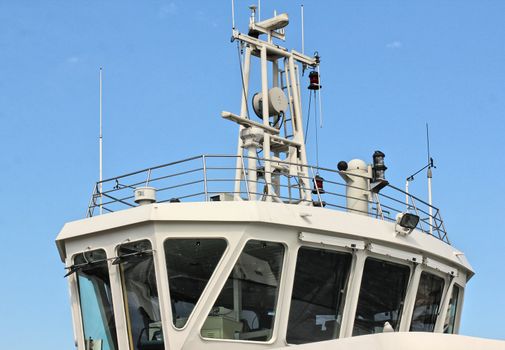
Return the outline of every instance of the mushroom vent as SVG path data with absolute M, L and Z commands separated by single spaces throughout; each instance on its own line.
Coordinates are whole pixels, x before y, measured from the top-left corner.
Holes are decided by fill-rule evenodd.
M 156 202 L 156 189 L 153 187 L 139 187 L 141 188 L 136 188 L 134 191 L 134 201 L 139 205 L 144 205 L 151 204 Z

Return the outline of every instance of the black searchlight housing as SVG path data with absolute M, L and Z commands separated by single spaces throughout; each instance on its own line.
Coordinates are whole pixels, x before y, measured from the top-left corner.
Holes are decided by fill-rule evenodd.
M 396 218 L 396 223 L 395 228 L 396 232 L 402 235 L 407 235 L 411 233 L 417 226 L 421 218 L 417 215 L 409 213 L 399 213 Z

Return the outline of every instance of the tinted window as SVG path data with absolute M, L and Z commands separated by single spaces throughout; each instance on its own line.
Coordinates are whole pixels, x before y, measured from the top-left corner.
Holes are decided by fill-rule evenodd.
M 223 239 L 167 239 L 164 244 L 166 259 L 166 263 L 169 281 L 169 286 L 174 325 L 179 328 L 184 326 L 193 309 L 214 271 L 226 248 L 226 241 Z
M 112 264 L 118 264 L 120 268 L 123 290 L 123 295 L 127 317 L 127 324 L 129 332 L 130 348 L 135 350 L 152 349 L 164 349 L 158 293 L 155 274 L 153 254 L 151 245 L 149 241 L 145 240 L 144 241 L 122 244 L 118 250 L 118 257 Z
M 86 348 L 108 350 L 114 350 L 118 349 L 116 332 L 109 275 L 108 266 L 105 250 L 90 251 L 77 255 L 74 260 L 74 264 L 77 276 L 82 319 Z
M 410 330 L 413 331 L 418 331 L 433 332 L 439 311 L 444 285 L 444 279 L 426 272 L 422 272 L 417 293 L 416 298 Z
M 410 272 L 410 267 L 394 263 L 368 258 L 365 263 L 358 302 L 353 331 L 353 335 L 359 335 L 383 332 L 383 329 L 387 321 L 396 331 L 400 319 L 404 303 Z
M 449 302 L 446 317 L 444 324 L 444 333 L 449 333 L 451 334 L 455 333 L 455 325 L 458 303 L 460 288 L 456 285 L 454 284 L 452 289 L 451 298 Z
M 271 337 L 275 316 L 284 251 L 283 244 L 252 240 L 247 243 L 227 280 L 227 281 L 204 324 L 201 330 L 201 336 L 209 338 L 232 339 L 263 341 L 269 340 Z
M 305 248 L 300 248 L 298 255 L 290 309 L 287 336 L 288 343 L 297 344 L 320 341 L 338 338 L 342 319 L 342 312 L 351 263 L 352 255 L 319 249 Z

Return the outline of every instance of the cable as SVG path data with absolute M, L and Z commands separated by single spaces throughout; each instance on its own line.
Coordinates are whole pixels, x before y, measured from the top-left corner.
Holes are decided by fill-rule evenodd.
M 245 84 L 244 80 L 242 63 L 240 45 L 238 41 L 237 42 L 237 50 L 239 62 L 240 72 L 242 85 L 243 97 L 245 98 L 246 104 L 247 117 L 250 118 L 249 109 L 247 98 L 247 92 L 246 94 Z
M 310 119 L 311 103 L 312 91 L 310 91 L 309 96 L 308 111 L 307 116 L 307 120 L 305 129 L 305 138 L 304 142 L 306 145 L 308 137 L 309 123 Z
M 317 119 L 318 114 L 317 103 L 314 103 L 314 110 L 315 118 L 314 116 L 315 127 L 315 131 L 316 149 L 316 167 L 319 168 L 319 154 L 318 135 L 318 130 Z M 314 96 L 316 93 L 316 91 L 314 91 Z M 314 98 L 315 100 L 315 95 Z

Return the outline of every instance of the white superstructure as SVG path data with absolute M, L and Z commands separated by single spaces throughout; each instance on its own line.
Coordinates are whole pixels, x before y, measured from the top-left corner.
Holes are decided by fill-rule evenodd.
M 242 53 L 242 102 L 240 113 L 222 112 L 222 117 L 239 124 L 237 153 L 233 155 L 202 155 L 97 182 L 85 219 L 65 224 L 57 239 L 58 250 L 67 269 L 76 345 L 79 350 L 244 349 L 281 348 L 297 344 L 303 348 L 366 349 L 505 349 L 505 343 L 457 336 L 465 287 L 473 272 L 463 253 L 451 246 L 438 209 L 423 201 L 389 184 L 385 178 L 384 154 L 376 150 L 371 164 L 356 159 L 326 168 L 308 165 L 306 156 L 300 91 L 302 71 L 310 71 L 310 88 L 319 91 L 318 55 L 312 57 L 280 47 L 273 39 L 283 40 L 289 20 L 285 13 L 257 23 L 253 7 L 248 35 L 233 30 L 233 37 Z M 259 59 L 260 90 L 255 92 L 250 83 L 253 59 Z

